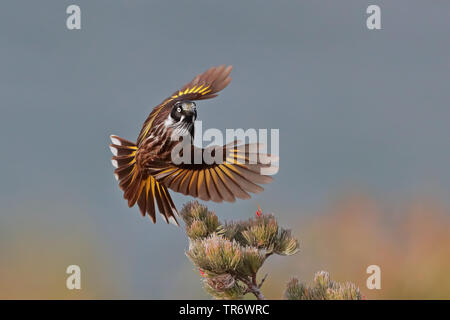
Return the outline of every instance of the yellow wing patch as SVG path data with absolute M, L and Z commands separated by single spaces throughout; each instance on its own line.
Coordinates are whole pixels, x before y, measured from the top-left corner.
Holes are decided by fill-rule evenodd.
M 161 104 L 155 111 L 154 113 L 149 120 L 145 127 L 145 129 L 142 135 L 139 136 L 137 144 L 139 145 L 142 141 L 147 135 L 154 121 L 154 120 L 161 111 L 163 107 L 173 100 L 173 98 L 169 98 Z
M 203 84 L 199 86 L 194 86 L 190 88 L 189 87 L 187 88 L 183 91 L 179 90 L 181 91 L 177 92 L 179 93 L 172 96 L 171 95 L 171 99 L 175 99 L 187 94 L 194 93 L 199 93 L 202 95 L 204 95 L 213 90 L 208 88 L 210 88 L 210 86 L 204 86 Z

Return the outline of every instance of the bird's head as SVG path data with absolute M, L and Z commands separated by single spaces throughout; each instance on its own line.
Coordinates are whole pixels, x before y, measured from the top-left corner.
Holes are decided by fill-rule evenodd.
M 185 101 L 177 101 L 173 106 L 169 116 L 165 122 L 165 126 L 172 128 L 174 136 L 183 136 L 187 134 L 191 135 L 191 140 L 194 136 L 194 123 L 197 117 L 196 104 L 191 101 L 183 100 Z
M 188 100 L 184 101 L 179 101 L 175 103 L 172 109 L 170 116 L 176 124 L 176 122 L 183 122 L 192 123 L 196 120 L 197 116 L 196 104 L 192 101 L 186 101 Z

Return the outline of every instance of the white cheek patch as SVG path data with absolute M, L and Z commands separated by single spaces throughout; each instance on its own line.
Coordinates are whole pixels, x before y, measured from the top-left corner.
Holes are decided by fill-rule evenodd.
M 170 127 L 175 123 L 173 118 L 169 115 L 169 116 L 164 122 L 164 126 L 166 127 Z
M 169 127 L 174 126 L 180 123 L 182 123 L 185 117 L 186 116 L 182 115 L 179 121 L 174 121 L 176 120 L 172 118 L 170 114 L 169 115 L 165 121 L 164 120 L 164 125 L 165 127 Z
M 172 122 L 170 115 L 164 122 L 164 126 L 167 127 L 168 127 L 172 124 L 173 120 Z

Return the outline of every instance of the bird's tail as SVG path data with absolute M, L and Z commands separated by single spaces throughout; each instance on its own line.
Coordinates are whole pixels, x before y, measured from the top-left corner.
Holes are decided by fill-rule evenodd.
M 139 170 L 136 165 L 136 156 L 137 148 L 136 144 L 132 142 L 114 135 L 110 135 L 111 140 L 110 149 L 113 154 L 112 163 L 116 168 L 114 172 L 115 177 L 119 182 L 119 186 L 124 193 L 124 197 L 128 202 L 128 206 L 131 207 L 137 203 L 143 217 L 147 212 L 154 222 L 156 222 L 155 211 L 155 201 L 161 214 L 164 218 L 166 222 L 171 222 L 178 225 L 175 215 L 177 212 L 176 208 L 166 187 L 162 185 L 152 176 Z

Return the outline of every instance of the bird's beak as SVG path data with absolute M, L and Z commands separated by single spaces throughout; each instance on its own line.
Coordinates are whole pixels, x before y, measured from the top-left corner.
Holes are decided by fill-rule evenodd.
M 195 111 L 195 105 L 192 103 L 186 103 L 185 106 L 185 110 L 189 112 L 191 112 Z
M 185 105 L 185 111 L 194 116 L 195 119 L 197 116 L 196 106 L 192 103 Z

